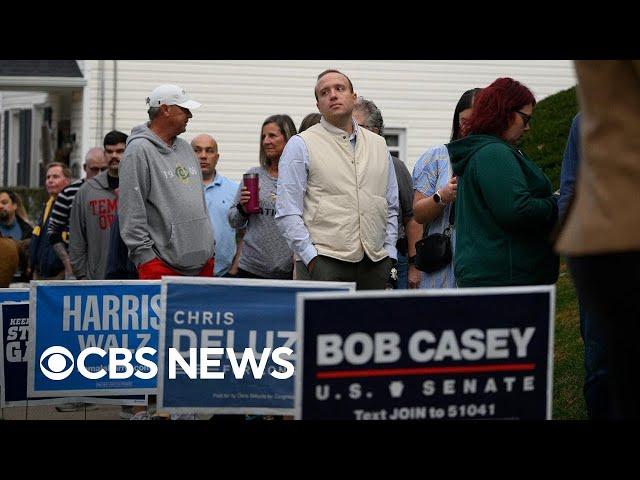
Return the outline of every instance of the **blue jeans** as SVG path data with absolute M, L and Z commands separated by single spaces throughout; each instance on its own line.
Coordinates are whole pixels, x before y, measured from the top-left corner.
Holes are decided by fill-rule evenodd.
M 576 257 L 567 256 L 567 263 L 571 271 L 580 301 L 586 312 L 584 332 L 587 350 L 592 351 L 591 339 L 595 339 L 598 345 L 602 345 L 606 364 L 606 382 L 609 393 L 607 404 L 610 419 L 640 419 L 640 383 L 637 378 L 640 367 L 640 294 L 640 251 L 633 251 Z M 596 335 L 589 327 L 595 325 L 598 330 Z M 594 415 L 600 413 L 596 407 Z
M 396 289 L 408 289 L 408 261 L 407 256 L 402 254 L 398 253 L 398 260 L 396 265 L 397 275 L 397 285 Z
M 608 417 L 610 411 L 609 402 L 608 371 L 602 327 L 598 323 L 594 312 L 590 311 L 579 301 L 580 332 L 584 343 L 584 359 L 585 377 L 583 391 L 589 419 L 603 419 Z

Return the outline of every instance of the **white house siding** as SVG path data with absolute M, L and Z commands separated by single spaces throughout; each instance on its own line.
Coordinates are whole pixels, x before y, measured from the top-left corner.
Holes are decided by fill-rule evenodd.
M 203 61 L 187 60 L 146 61 L 125 60 L 117 62 L 117 79 L 116 128 L 129 134 L 132 127 L 146 120 L 145 98 L 153 88 L 162 83 L 175 83 L 185 88 L 188 94 L 204 105 L 195 114 L 182 138 L 189 140 L 199 133 L 210 133 L 218 140 L 221 154 L 219 172 L 237 181 L 244 171 L 257 164 L 259 131 L 262 122 L 267 116 L 278 113 L 290 114 L 297 126 L 306 114 L 317 111 L 313 91 L 317 74 L 327 68 L 339 68 L 351 78 L 356 92 L 375 101 L 383 112 L 386 128 L 406 128 L 406 164 L 411 169 L 419 155 L 429 146 L 447 141 L 450 134 L 452 112 L 459 97 L 466 89 L 485 86 L 498 77 L 510 76 L 522 82 L 532 90 L 538 100 L 571 87 L 576 83 L 571 61 L 517 60 L 492 61 L 482 60 L 423 61 L 411 60 L 324 61 L 248 60 Z M 100 98 L 99 61 L 87 61 L 90 81 L 89 138 L 99 144 L 103 135 L 113 127 L 113 60 L 104 61 L 104 106 L 101 131 L 98 131 Z

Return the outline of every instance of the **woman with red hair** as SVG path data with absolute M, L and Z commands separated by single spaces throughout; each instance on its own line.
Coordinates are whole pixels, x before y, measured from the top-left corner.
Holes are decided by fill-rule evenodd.
M 559 258 L 553 253 L 550 235 L 557 218 L 557 200 L 553 194 L 550 181 L 538 166 L 515 146 L 528 129 L 536 101 L 530 89 L 510 78 L 499 78 L 475 97 L 472 115 L 462 128 L 466 137 L 447 145 L 454 173 L 458 176 L 456 211 L 456 245 L 454 261 L 456 282 L 459 287 L 472 287 L 553 284 L 558 279 Z

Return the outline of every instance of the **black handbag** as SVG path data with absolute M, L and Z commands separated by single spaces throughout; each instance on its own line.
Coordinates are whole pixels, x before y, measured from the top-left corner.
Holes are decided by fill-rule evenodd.
M 426 236 L 429 227 L 425 227 L 425 234 L 422 239 L 415 243 L 416 250 L 416 254 L 414 262 L 415 266 L 420 270 L 427 273 L 435 272 L 448 266 L 451 262 L 453 258 L 453 253 L 451 237 L 455 219 L 455 201 L 451 206 L 448 225 L 442 234 L 438 233 Z

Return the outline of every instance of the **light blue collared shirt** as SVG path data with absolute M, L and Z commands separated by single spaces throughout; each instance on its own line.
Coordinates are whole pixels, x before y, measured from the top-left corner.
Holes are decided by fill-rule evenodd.
M 413 172 L 413 179 L 414 189 L 429 198 L 438 190 L 444 189 L 451 179 L 452 172 L 448 148 L 444 145 L 438 145 L 430 148 L 419 157 L 415 164 Z M 433 273 L 421 272 L 421 281 L 420 288 L 432 289 L 441 288 L 456 288 L 453 260 L 447 267 Z M 428 235 L 442 233 L 449 224 L 450 213 L 454 205 L 450 203 L 444 205 L 444 211 L 426 226 Z M 455 252 L 456 244 L 455 226 L 453 227 L 451 240 L 453 253 Z
M 207 185 L 203 185 L 205 198 L 207 207 L 213 228 L 216 245 L 215 250 L 214 276 L 219 277 L 224 276 L 230 269 L 236 253 L 236 230 L 232 228 L 228 221 L 227 216 L 228 211 L 232 204 L 238 187 L 238 184 L 216 173 L 212 182 Z
M 293 252 L 307 265 L 318 253 L 310 237 L 309 232 L 302 219 L 303 209 L 303 201 L 306 190 L 307 180 L 309 169 L 309 155 L 307 147 L 303 139 L 296 134 L 287 143 L 279 161 L 279 169 L 275 220 L 279 228 Z M 388 152 L 389 163 L 386 196 L 388 208 L 384 247 L 392 259 L 397 260 L 396 244 L 398 232 L 397 218 L 399 206 L 398 187 L 392 159 Z M 356 142 L 360 127 L 353 120 L 353 133 L 348 137 L 355 152 Z M 327 122 L 322 117 L 321 122 Z

